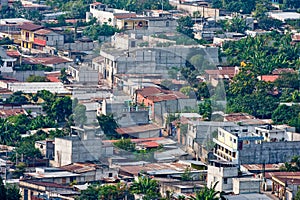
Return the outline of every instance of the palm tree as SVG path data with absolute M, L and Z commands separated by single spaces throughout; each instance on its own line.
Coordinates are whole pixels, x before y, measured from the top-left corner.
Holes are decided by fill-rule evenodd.
M 209 188 L 206 186 L 202 189 L 196 192 L 196 196 L 195 197 L 191 197 L 190 200 L 216 200 L 223 199 L 223 192 L 217 191 L 215 189 L 218 183 L 217 181 L 216 183 Z
M 130 188 L 132 194 L 141 194 L 150 199 L 155 199 L 159 197 L 159 185 L 157 181 L 150 178 L 146 176 L 139 176 L 133 183 Z

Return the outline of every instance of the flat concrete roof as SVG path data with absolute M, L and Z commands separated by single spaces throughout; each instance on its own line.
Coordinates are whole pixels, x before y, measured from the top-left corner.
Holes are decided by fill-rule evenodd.
M 224 195 L 224 197 L 228 200 L 259 200 L 257 199 L 262 200 L 271 200 L 273 199 L 264 194 L 254 193 L 249 193 L 251 194 L 247 194 L 233 195 Z

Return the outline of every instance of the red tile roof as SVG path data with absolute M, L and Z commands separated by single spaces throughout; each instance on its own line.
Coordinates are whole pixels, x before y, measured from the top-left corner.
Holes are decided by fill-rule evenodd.
M 20 114 L 24 114 L 26 113 L 24 109 L 0 109 L 0 117 L 2 118 L 6 118 L 12 116 L 18 115 Z
M 153 101 L 154 102 L 158 102 L 171 100 L 182 99 L 187 99 L 188 97 L 182 93 L 177 91 L 173 91 L 161 89 L 162 88 L 152 87 L 147 87 L 139 90 L 137 90 L 137 93 L 143 96 L 143 97 Z
M 300 34 L 295 34 L 291 36 L 293 41 L 298 42 L 300 42 Z
M 19 51 L 15 50 L 10 50 L 6 51 L 6 53 L 8 56 L 16 58 L 16 57 L 20 57 L 21 55 Z
M 279 77 L 279 75 L 262 75 L 261 78 L 262 81 L 269 82 L 275 82 Z
M 143 132 L 148 131 L 160 130 L 162 128 L 154 124 L 146 124 L 148 125 L 133 126 L 129 127 L 119 128 L 116 129 L 117 133 L 122 135 L 125 134 L 132 134 L 139 133 Z
M 23 23 L 21 26 L 20 24 L 20 28 L 24 30 L 33 31 L 43 28 L 42 26 L 27 22 Z
M 255 119 L 255 117 L 249 114 L 245 113 L 230 113 L 232 114 L 228 114 L 224 116 L 224 121 L 234 122 L 238 121 L 251 119 Z
M 47 72 L 49 73 L 45 73 L 47 79 L 51 82 L 60 82 L 59 75 L 60 77 L 60 72 Z
M 101 5 L 103 3 L 99 2 L 96 2 L 92 3 L 92 5 Z
M 143 142 L 138 145 L 145 147 L 146 148 L 155 148 L 159 147 L 159 144 L 158 143 L 153 141 L 148 141 L 150 142 Z
M 58 64 L 72 62 L 68 60 L 63 58 L 53 56 L 51 57 L 45 57 L 41 58 L 37 57 L 38 58 L 33 57 L 23 58 L 23 62 L 26 64 L 43 64 L 45 65 Z
M 135 139 L 131 139 L 131 142 L 136 143 L 151 141 L 154 141 L 166 139 L 163 137 L 158 137 L 156 138 L 143 138 Z M 101 142 L 106 143 L 113 143 L 118 141 L 120 140 L 104 140 Z
M 70 172 L 79 173 L 83 173 L 91 171 L 95 171 L 96 169 L 96 164 L 84 163 L 75 163 L 61 167 L 63 169 Z
M 41 35 L 49 35 L 47 34 L 54 32 L 52 30 L 46 29 L 40 29 L 36 31 L 35 30 L 34 34 Z
M 268 178 L 272 178 L 272 177 L 282 182 L 283 183 L 287 183 L 287 185 L 293 184 L 296 185 L 300 185 L 300 172 L 268 172 L 270 173 L 265 173 L 267 179 Z

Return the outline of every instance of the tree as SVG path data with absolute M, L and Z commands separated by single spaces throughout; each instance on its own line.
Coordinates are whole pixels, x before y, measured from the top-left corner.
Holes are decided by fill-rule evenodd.
M 180 17 L 177 21 L 178 25 L 177 27 L 177 31 L 185 35 L 190 38 L 194 38 L 193 31 L 192 27 L 193 27 L 194 24 L 191 17 L 190 16 L 186 16 L 184 17 Z
M 29 161 L 34 159 L 41 158 L 43 157 L 40 151 L 34 147 L 34 142 L 36 141 L 31 141 L 33 142 L 25 142 L 21 143 L 21 145 L 14 150 L 14 155 L 11 160 L 15 161 L 15 156 L 16 158 L 16 159 L 23 162 L 24 161 L 25 163 Z
M 26 82 L 49 82 L 49 80 L 47 78 L 42 76 L 30 75 L 26 80 Z
M 67 72 L 66 74 L 66 69 L 64 68 L 62 69 L 61 70 L 59 78 L 61 82 L 65 84 L 69 84 L 70 82 L 68 79 Z
M 192 200 L 219 200 L 221 198 L 222 200 L 222 197 L 223 193 L 219 191 L 217 191 L 215 190 L 216 186 L 219 183 L 217 182 L 209 188 L 206 186 L 202 189 L 196 192 L 196 196 L 194 197 L 189 198 Z
M 73 117 L 75 124 L 81 127 L 85 124 L 87 120 L 86 111 L 86 106 L 82 104 L 79 104 L 75 107 Z
M 210 100 L 206 100 L 202 103 L 198 104 L 199 114 L 202 115 L 203 119 L 208 121 L 211 120 L 212 111 L 212 107 L 211 102 Z
M 101 25 L 99 24 L 93 24 L 84 29 L 83 34 L 89 37 L 94 40 L 99 40 L 100 38 L 100 36 L 111 36 L 115 34 L 117 32 L 119 32 L 120 31 L 116 28 L 106 24 Z
M 130 141 L 132 140 L 128 139 L 123 139 L 123 138 L 114 143 L 114 147 L 115 146 L 121 149 L 132 152 L 135 151 L 135 144 Z
M 191 171 L 192 170 L 188 167 L 187 167 L 184 172 L 181 176 L 181 180 L 184 181 L 188 181 L 192 180 Z
M 7 199 L 7 195 L 6 197 L 7 192 L 5 186 L 4 186 L 2 177 L 0 175 L 0 199 L 4 199 L 3 200 Z
M 247 23 L 246 25 L 246 20 L 242 18 L 237 16 L 237 17 L 232 18 L 232 19 L 227 21 L 226 25 L 225 23 L 226 28 L 228 31 L 233 32 L 244 33 L 248 28 Z
M 103 114 L 97 117 L 98 121 L 99 124 L 105 134 L 108 138 L 120 138 L 120 136 L 116 131 L 116 130 L 118 127 L 118 125 L 113 117 L 113 115 L 103 115 Z
M 6 185 L 7 196 L 7 200 L 20 200 L 22 196 L 21 196 L 19 188 L 15 185 L 13 185 L 7 184 L 9 185 Z
M 92 185 L 90 185 L 87 189 L 82 191 L 80 196 L 79 196 L 78 200 L 106 200 L 108 199 L 121 200 L 125 199 L 132 200 L 134 199 L 133 195 L 130 194 L 126 185 L 121 183 L 119 183 L 115 185 L 103 185 L 101 186 L 96 184 Z
M 6 103 L 17 104 L 27 104 L 29 103 L 28 100 L 23 93 L 24 92 L 18 91 L 16 92 L 14 92 L 7 100 L 6 98 Z
M 139 176 L 133 183 L 130 188 L 130 191 L 134 194 L 140 194 L 144 195 L 144 198 L 142 199 L 156 199 L 160 197 L 159 188 L 158 182 L 146 176 Z

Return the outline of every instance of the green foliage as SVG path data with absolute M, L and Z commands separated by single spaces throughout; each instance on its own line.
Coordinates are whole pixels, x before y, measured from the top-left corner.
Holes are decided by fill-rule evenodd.
M 26 82 L 49 82 L 49 81 L 46 77 L 42 76 L 30 75 L 26 80 Z
M 259 28 L 263 29 L 264 30 L 268 30 L 268 31 L 270 30 L 277 29 L 283 26 L 283 25 L 282 21 L 275 19 L 274 19 L 267 17 L 262 17 L 264 18 L 260 19 L 258 24 Z
M 295 199 L 296 200 L 300 200 L 300 192 L 299 188 L 296 194 Z
M 290 67 L 291 68 L 297 69 L 298 65 L 298 53 L 300 49 L 300 45 L 291 45 L 291 39 L 290 34 L 283 35 L 273 32 L 271 34 L 260 36 L 253 38 L 248 37 L 237 42 L 230 43 L 225 43 L 223 47 L 224 52 L 228 57 L 228 65 L 241 65 L 240 73 L 234 77 L 227 91 L 227 112 L 245 112 L 260 118 L 270 118 L 273 112 L 278 106 L 279 101 L 290 102 L 296 102 L 300 101 L 299 92 L 298 93 L 299 83 L 298 78 L 296 73 L 292 74 L 282 74 L 275 83 L 264 82 L 257 79 L 258 76 L 271 74 L 273 70 L 279 67 L 284 68 Z M 290 123 L 297 125 L 297 118 L 290 118 Z
M 135 144 L 131 142 L 131 139 L 127 139 L 121 138 L 121 139 L 114 143 L 114 147 L 115 146 L 119 148 L 127 151 L 134 152 L 135 150 Z
M 46 66 L 39 64 L 35 65 L 23 64 L 14 68 L 16 69 L 14 70 L 19 71 L 44 71 L 49 72 L 53 70 L 53 68 L 51 67 Z
M 99 124 L 105 135 L 109 138 L 120 138 L 120 136 L 116 131 L 116 130 L 118 127 L 118 125 L 116 121 L 114 120 L 113 115 L 103 115 L 103 114 L 97 117 Z
M 192 28 L 194 24 L 191 17 L 190 16 L 186 16 L 184 17 L 180 17 L 177 21 L 178 25 L 177 27 L 177 31 L 181 33 L 190 38 L 194 38 L 193 30 Z
M 181 180 L 184 181 L 188 181 L 192 180 L 191 169 L 188 167 L 187 167 L 184 172 L 181 176 Z
M 7 196 L 7 194 L 5 186 L 3 183 L 3 180 L 1 176 L 0 177 L 0 199 L 4 199 L 3 200 L 7 198 L 6 194 Z
M 15 159 L 26 163 L 27 162 L 30 160 L 41 158 L 43 158 L 43 157 L 40 151 L 34 147 L 34 142 L 36 141 L 31 141 L 33 142 L 22 142 L 21 145 L 14 150 L 14 154 L 11 159 L 13 161 L 15 161 Z
M 61 82 L 65 84 L 69 84 L 70 82 L 68 79 L 67 72 L 66 74 L 66 69 L 64 68 L 62 69 L 61 70 L 59 78 Z
M 117 28 L 110 26 L 106 24 L 101 25 L 99 24 L 93 24 L 95 25 L 91 25 L 84 29 L 83 34 L 89 37 L 94 40 L 99 40 L 100 36 L 111 36 L 115 34 L 116 32 L 120 32 L 119 31 Z
M 13 40 L 12 40 L 7 37 L 5 37 L 0 40 L 0 45 L 6 45 L 13 44 Z
M 20 178 L 19 177 L 24 175 L 27 165 L 25 164 L 27 163 L 21 162 L 17 164 L 16 167 L 15 171 L 13 173 L 14 177 Z
M 246 25 L 246 20 L 240 17 L 235 17 L 230 20 L 227 20 L 224 24 L 224 25 L 223 29 L 228 30 L 226 31 L 233 32 L 244 33 L 248 28 L 247 23 Z
M 180 92 L 189 97 L 193 96 L 192 92 L 193 94 L 193 88 L 190 86 L 184 86 L 186 87 L 182 87 L 180 90 Z
M 206 186 L 202 189 L 196 192 L 196 196 L 194 197 L 189 198 L 192 200 L 219 200 L 221 198 L 222 200 L 222 197 L 223 193 L 219 191 L 217 191 L 215 190 L 216 186 L 219 183 L 217 182 L 209 188 Z
M 9 184 L 5 185 L 3 184 L 3 180 L 1 176 L 0 179 L 0 199 L 3 200 L 19 200 L 21 197 L 19 189 L 16 185 L 11 185 Z
M 292 19 L 289 19 L 285 20 L 286 24 L 290 25 L 291 26 L 296 29 L 300 29 L 300 19 L 290 20 Z
M 14 92 L 7 100 L 6 98 L 6 103 L 17 104 L 27 104 L 29 103 L 27 97 L 20 91 L 16 91 L 18 92 Z
M 37 92 L 36 96 L 37 98 L 41 98 L 44 102 L 42 103 L 43 109 L 47 114 L 47 116 L 59 123 L 62 122 L 66 122 L 66 121 L 72 113 L 72 101 L 70 97 L 68 96 L 62 97 L 58 97 L 57 95 L 45 90 L 42 90 Z
M 253 10 L 256 17 L 264 14 L 267 11 L 271 9 L 271 5 L 269 1 L 270 0 L 213 0 L 212 3 L 212 7 L 215 8 L 222 8 L 227 10 L 227 11 L 245 14 L 250 14 Z
M 287 8 L 298 9 L 300 8 L 300 2 L 297 0 L 283 0 L 283 8 Z
M 124 9 L 129 11 L 133 11 L 139 13 L 141 13 L 146 10 L 158 9 L 162 9 L 162 5 L 164 10 L 171 10 L 175 8 L 169 4 L 169 1 L 165 0 L 160 1 L 152 0 L 145 1 L 143 0 L 100 0 L 101 3 L 107 4 L 111 7 L 115 8 Z
M 144 195 L 143 199 L 156 199 L 160 197 L 159 189 L 159 185 L 157 181 L 150 178 L 146 176 L 139 176 L 133 183 L 130 188 L 131 193 L 136 194 L 140 194 Z
M 209 121 L 211 120 L 212 111 L 212 107 L 211 102 L 210 100 L 204 100 L 204 102 L 199 104 L 198 103 L 199 114 L 202 115 L 203 119 Z
M 276 110 L 275 109 L 272 115 L 272 120 L 277 124 L 288 124 L 288 125 L 296 127 L 296 131 L 299 132 L 300 132 L 300 105 L 296 105 L 288 106 L 283 104 L 283 105 L 278 106 Z
M 300 156 L 294 156 L 291 160 L 290 162 L 285 162 L 283 166 L 280 167 L 281 171 L 294 172 L 299 172 L 300 170 Z
M 254 37 L 248 37 L 235 42 L 226 42 L 223 46 L 223 52 L 228 58 L 228 64 L 230 65 L 239 66 L 243 62 L 247 63 L 252 65 L 250 70 L 256 75 L 261 75 L 270 74 L 274 69 L 279 67 L 284 68 L 290 67 L 295 69 L 298 64 L 298 53 L 300 50 L 300 45 L 291 45 L 291 34 L 281 35 L 275 32 L 270 33 L 272 34 L 261 35 Z
M 86 106 L 82 105 L 83 104 L 79 104 L 75 107 L 74 111 L 73 118 L 76 125 L 82 126 L 86 123 L 87 119 L 86 112 Z
M 119 200 L 123 199 L 134 200 L 134 196 L 130 194 L 128 189 L 126 185 L 121 183 L 119 183 L 115 185 L 99 185 L 93 184 L 95 185 L 90 185 L 87 189 L 82 191 L 80 196 L 79 196 L 78 200 L 106 200 L 110 199 Z
M 14 183 L 13 185 L 7 184 L 6 187 L 6 193 L 7 193 L 6 197 L 7 199 L 5 200 L 20 200 L 22 196 L 21 196 L 19 188 Z

